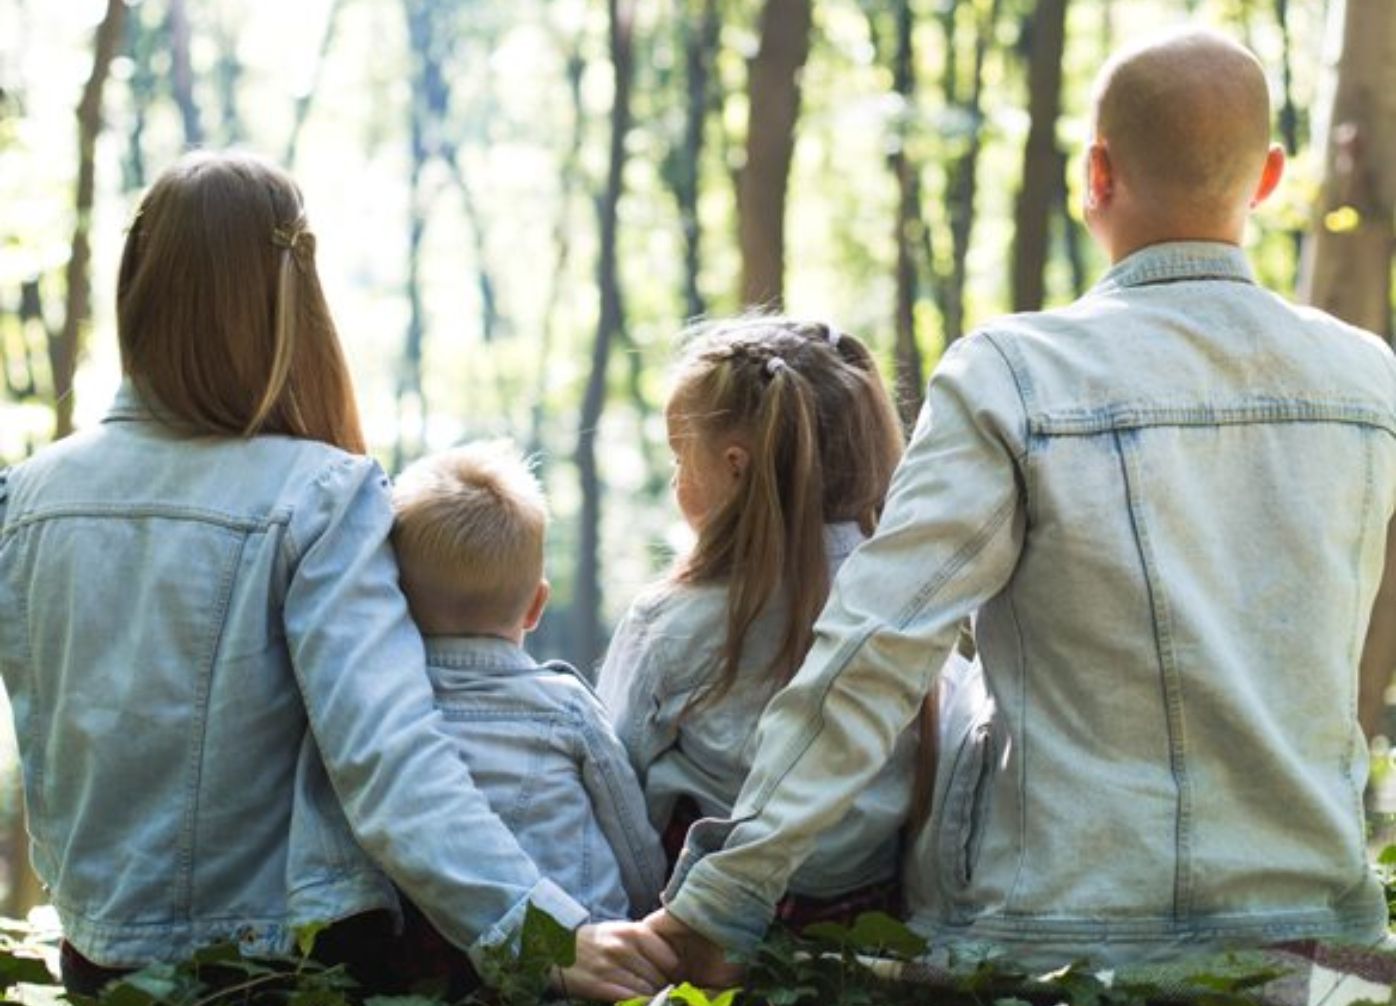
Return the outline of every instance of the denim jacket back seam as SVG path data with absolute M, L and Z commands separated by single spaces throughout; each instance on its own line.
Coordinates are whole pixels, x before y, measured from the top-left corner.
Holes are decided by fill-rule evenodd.
M 159 504 L 111 504 L 86 501 L 79 505 L 55 505 L 41 506 L 16 515 L 12 524 L 5 529 L 6 533 L 14 533 L 36 524 L 56 519 L 87 518 L 108 518 L 124 520 L 157 519 L 189 522 L 209 525 L 244 534 L 263 533 L 277 526 L 289 524 L 290 514 L 280 507 L 262 516 L 241 516 L 205 508 Z
M 1178 406 L 1123 403 L 1095 409 L 1066 409 L 1028 415 L 1029 433 L 1038 436 L 1084 436 L 1157 426 L 1231 426 L 1321 422 L 1370 426 L 1396 436 L 1396 426 L 1391 417 L 1359 404 L 1342 402 L 1260 399 L 1227 406 L 1197 405 Z
M 197 671 L 198 682 L 192 701 L 190 728 L 192 732 L 189 754 L 187 793 L 183 826 L 184 838 L 180 848 L 179 876 L 184 889 L 180 900 L 186 917 L 192 917 L 194 902 L 194 864 L 198 857 L 198 826 L 202 780 L 208 735 L 208 712 L 214 672 L 219 665 L 219 655 L 228 621 L 227 614 L 249 536 L 245 532 L 239 538 L 220 574 L 213 617 L 209 621 L 209 633 L 204 656 Z
M 1175 804 L 1174 919 L 1189 917 L 1192 909 L 1191 824 L 1193 805 L 1192 783 L 1187 764 L 1181 673 L 1176 654 L 1172 605 L 1159 567 L 1141 491 L 1143 461 L 1137 429 L 1123 429 L 1114 434 L 1123 477 L 1127 510 L 1142 571 L 1154 632 L 1154 658 L 1157 664 L 1163 698 L 1169 762 L 1176 789 Z

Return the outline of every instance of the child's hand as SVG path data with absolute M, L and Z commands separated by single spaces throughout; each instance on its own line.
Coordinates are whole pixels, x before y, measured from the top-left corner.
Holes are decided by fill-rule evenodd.
M 641 922 L 609 922 L 582 926 L 576 932 L 576 958 L 573 966 L 554 971 L 553 984 L 563 995 L 611 1002 L 655 994 L 676 976 L 680 959 L 664 939 Z
M 644 924 L 664 939 L 678 953 L 681 975 L 693 984 L 710 989 L 726 989 L 740 984 L 744 976 L 744 967 L 729 960 L 725 949 L 707 939 L 662 908 L 645 917 Z

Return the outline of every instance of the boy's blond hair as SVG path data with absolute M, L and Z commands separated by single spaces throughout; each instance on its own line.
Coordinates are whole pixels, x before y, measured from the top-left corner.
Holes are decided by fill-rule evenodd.
M 491 633 L 516 629 L 527 616 L 543 577 L 544 544 L 548 515 L 543 491 L 529 463 L 509 440 L 471 444 L 430 455 L 407 467 L 397 479 L 392 495 L 395 517 L 392 537 L 401 571 L 401 581 L 415 619 L 423 634 Z

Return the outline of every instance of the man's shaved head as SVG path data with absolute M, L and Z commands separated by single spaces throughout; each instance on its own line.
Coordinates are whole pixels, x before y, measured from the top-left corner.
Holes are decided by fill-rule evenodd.
M 1193 29 L 1125 50 L 1112 58 L 1097 76 L 1094 92 L 1094 124 L 1097 141 L 1104 143 L 1119 182 L 1155 201 L 1159 212 L 1188 215 L 1233 214 L 1247 206 L 1264 167 L 1270 138 L 1268 89 L 1262 68 L 1253 53 L 1218 33 Z

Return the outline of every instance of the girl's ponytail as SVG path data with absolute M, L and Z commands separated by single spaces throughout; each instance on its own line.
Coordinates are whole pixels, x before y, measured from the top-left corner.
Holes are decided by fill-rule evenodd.
M 728 630 L 719 693 L 729 688 L 735 677 L 746 631 L 783 585 L 790 608 L 771 671 L 781 683 L 790 680 L 810 645 L 813 622 L 828 595 L 829 580 L 824 541 L 824 474 L 819 449 L 819 418 L 811 382 L 776 354 L 765 363 L 768 380 L 755 419 L 756 444 L 737 521 Z

